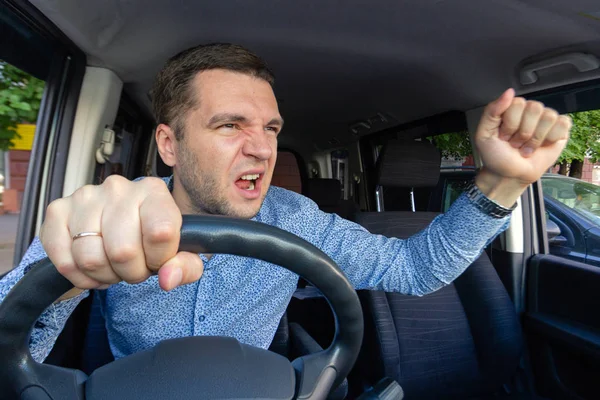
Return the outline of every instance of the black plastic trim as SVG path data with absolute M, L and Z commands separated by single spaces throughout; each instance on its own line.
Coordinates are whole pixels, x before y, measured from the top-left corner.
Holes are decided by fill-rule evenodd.
M 525 318 L 525 326 L 530 330 L 552 341 L 569 346 L 571 348 L 575 348 L 600 358 L 600 331 L 595 331 L 584 325 L 548 314 L 540 313 L 528 313 Z

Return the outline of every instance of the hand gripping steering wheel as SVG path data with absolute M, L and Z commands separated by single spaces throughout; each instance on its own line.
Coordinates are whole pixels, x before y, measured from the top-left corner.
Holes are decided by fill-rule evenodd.
M 332 344 L 321 352 L 297 358 L 291 364 L 286 358 L 266 350 L 243 344 L 232 338 L 218 337 L 188 337 L 163 341 L 151 349 L 122 358 L 97 369 L 89 377 L 80 371 L 34 362 L 29 351 L 29 340 L 34 324 L 46 308 L 74 286 L 61 275 L 47 258 L 37 263 L 15 286 L 0 305 L 0 392 L 3 398 L 15 398 L 24 400 L 125 399 L 222 399 L 245 398 L 278 399 L 325 399 L 330 390 L 342 382 L 356 361 L 363 337 L 363 319 L 361 307 L 355 291 L 338 266 L 324 253 L 304 240 L 286 231 L 257 222 L 214 216 L 184 216 L 179 250 L 201 253 L 223 253 L 256 258 L 281 266 L 303 277 L 319 289 L 331 306 L 336 321 L 336 332 Z

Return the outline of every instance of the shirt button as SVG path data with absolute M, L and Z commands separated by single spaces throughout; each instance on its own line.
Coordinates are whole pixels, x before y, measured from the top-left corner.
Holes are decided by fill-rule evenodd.
M 206 318 L 204 315 L 200 315 L 202 316 L 199 316 L 199 322 L 204 322 Z

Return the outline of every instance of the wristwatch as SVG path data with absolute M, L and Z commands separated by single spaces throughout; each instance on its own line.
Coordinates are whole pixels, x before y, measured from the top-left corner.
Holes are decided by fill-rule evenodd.
M 517 206 L 517 202 L 510 208 L 505 207 L 488 198 L 485 194 L 484 195 L 473 181 L 467 189 L 466 194 L 467 196 L 482 212 L 495 218 L 503 218 L 510 214 Z

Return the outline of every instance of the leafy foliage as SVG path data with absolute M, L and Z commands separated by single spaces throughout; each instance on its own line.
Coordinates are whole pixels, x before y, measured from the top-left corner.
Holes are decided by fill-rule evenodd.
M 565 149 L 558 160 L 558 164 L 566 163 L 569 164 L 575 161 L 584 161 L 585 157 L 590 157 L 590 161 L 594 163 L 600 160 L 600 110 L 589 111 L 569 114 L 573 121 L 573 126 L 570 139 Z M 436 146 L 442 151 L 442 155 L 446 157 L 459 158 L 466 157 L 472 153 L 468 132 L 455 132 L 436 136 L 431 138 Z
M 44 82 L 9 64 L 0 60 L 0 150 L 8 150 L 12 144 L 12 140 L 17 136 L 16 128 L 17 124 L 24 123 L 35 123 L 43 94 L 44 86 Z
M 472 150 L 469 135 L 467 131 L 462 132 L 456 132 L 443 134 L 432 137 L 434 145 L 442 152 L 442 157 L 453 158 L 461 158 L 466 157 L 472 154 Z
M 595 164 L 600 158 L 600 110 L 589 111 L 569 114 L 573 121 L 573 126 L 570 139 L 565 149 L 559 158 L 558 163 L 566 162 L 570 163 L 576 160 L 583 161 L 586 156 L 590 157 L 590 161 Z

